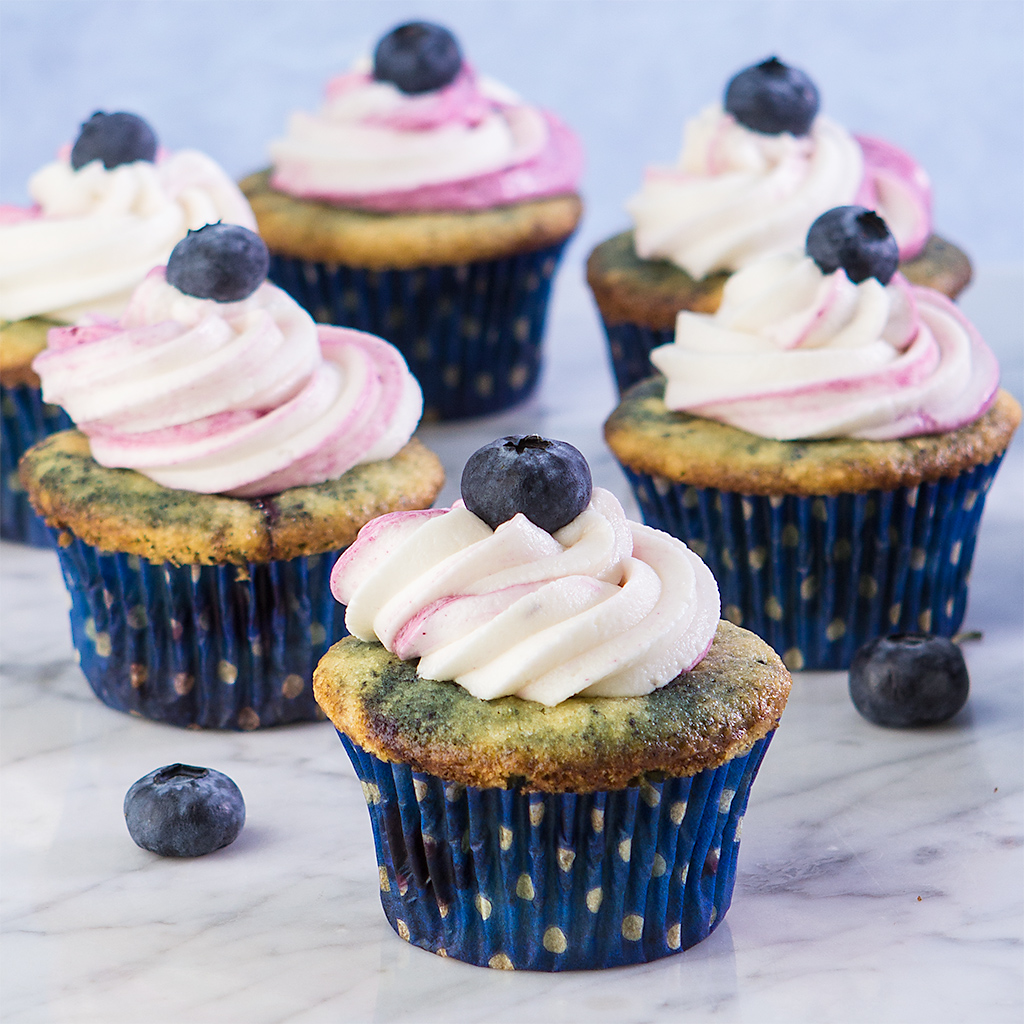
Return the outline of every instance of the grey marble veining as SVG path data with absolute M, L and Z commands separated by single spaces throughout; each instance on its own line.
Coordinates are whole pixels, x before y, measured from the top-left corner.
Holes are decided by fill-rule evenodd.
M 53 554 L 6 544 L 0 548 L 2 755 L 0 1017 L 10 1024 L 324 1024 L 328 1022 L 578 1022 L 702 1022 L 928 1024 L 1021 1021 L 1024 952 L 1022 598 L 1024 591 L 1024 454 L 1017 440 L 990 494 L 976 558 L 967 625 L 985 636 L 964 646 L 973 679 L 969 705 L 951 724 L 925 731 L 883 731 L 861 720 L 848 700 L 844 673 L 799 674 L 784 720 L 755 784 L 744 826 L 734 902 L 719 930 L 697 948 L 653 964 L 592 974 L 546 975 L 493 972 L 434 957 L 402 942 L 388 927 L 379 904 L 371 834 L 359 785 L 329 724 L 247 734 L 197 733 L 149 723 L 108 710 L 92 696 L 73 658 L 60 572 Z M 633 506 L 625 481 L 601 443 L 600 420 L 614 403 L 605 357 L 577 263 L 560 282 L 551 324 L 549 364 L 540 395 L 522 409 L 486 420 L 429 428 L 424 437 L 442 456 L 450 476 L 442 500 L 454 498 L 463 459 L 482 442 L 514 430 L 537 430 L 575 442 L 592 461 L 595 479 Z M 196 861 L 161 860 L 132 845 L 120 809 L 129 784 L 152 769 L 175 760 L 210 765 L 231 774 L 246 795 L 247 825 L 233 846 Z M 967 307 L 996 345 L 1015 391 L 1020 369 L 1020 273 L 982 275 Z

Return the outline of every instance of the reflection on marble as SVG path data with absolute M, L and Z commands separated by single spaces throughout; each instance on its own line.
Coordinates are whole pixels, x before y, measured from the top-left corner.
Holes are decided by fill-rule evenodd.
M 332 729 L 324 723 L 243 735 L 180 731 L 109 711 L 92 696 L 75 663 L 68 634 L 66 596 L 53 554 L 9 545 L 0 547 L 2 596 L 2 913 L 0 1017 L 10 1024 L 261 1024 L 265 1022 L 589 1022 L 692 1021 L 881 1024 L 1020 1021 L 1022 1014 L 1022 843 L 1022 604 L 1024 600 L 1024 447 L 1017 439 L 991 492 L 978 548 L 966 626 L 983 630 L 985 639 L 966 645 L 973 691 L 966 710 L 944 727 L 917 732 L 879 730 L 860 719 L 847 698 L 843 673 L 798 675 L 789 708 L 753 790 L 745 824 L 734 903 L 721 927 L 703 945 L 653 964 L 598 973 L 551 976 L 492 972 L 433 957 L 400 941 L 380 910 L 370 828 L 359 786 Z M 536 430 L 570 440 L 591 458 L 595 479 L 633 507 L 625 481 L 601 443 L 600 420 L 612 404 L 612 389 L 593 313 L 570 263 L 555 302 L 548 373 L 540 396 L 524 408 L 494 418 L 425 430 L 452 475 L 442 500 L 454 498 L 464 458 L 483 441 L 512 431 Z M 194 861 L 162 860 L 133 846 L 122 821 L 121 804 L 129 784 L 150 770 L 174 760 L 209 765 L 231 774 L 246 795 L 248 824 L 234 846 Z M 1007 364 L 1007 382 L 1020 393 L 1019 274 L 978 284 L 972 309 Z

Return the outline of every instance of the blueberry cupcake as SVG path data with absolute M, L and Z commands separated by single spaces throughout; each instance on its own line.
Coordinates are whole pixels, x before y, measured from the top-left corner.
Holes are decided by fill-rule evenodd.
M 123 312 L 132 292 L 152 267 L 165 264 L 175 244 L 190 230 L 216 220 L 256 228 L 252 211 L 236 185 L 211 158 L 196 151 L 162 152 L 148 123 L 131 113 L 96 113 L 82 125 L 76 141 L 28 182 L 33 207 L 0 206 L 0 402 L 2 406 L 2 440 L 0 450 L 0 537 L 39 545 L 50 543 L 45 528 L 35 516 L 17 480 L 17 459 L 35 440 L 73 425 L 64 410 L 43 400 L 32 360 L 45 348 L 48 330 L 94 314 L 117 316 Z
M 311 691 L 312 666 L 345 627 L 328 588 L 332 565 L 363 524 L 386 511 L 430 506 L 444 478 L 438 459 L 411 438 L 423 400 L 398 351 L 376 336 L 317 324 L 288 295 L 264 280 L 269 256 L 259 237 L 240 226 L 211 225 L 192 232 L 175 248 L 167 267 L 155 269 L 136 290 L 122 318 L 51 331 L 48 349 L 34 360 L 46 400 L 64 406 L 78 427 L 37 442 L 21 459 L 21 480 L 34 507 L 51 529 L 72 601 L 71 627 L 83 671 L 100 700 L 119 710 L 180 726 L 247 729 L 321 717 Z
M 493 968 L 552 971 L 602 968 L 655 960 L 700 942 L 720 923 L 731 901 L 742 818 L 752 782 L 787 700 L 791 678 L 774 651 L 750 633 L 720 620 L 717 590 L 709 570 L 685 545 L 663 533 L 628 521 L 614 495 L 592 486 L 586 462 L 572 447 L 529 435 L 498 440 L 471 456 L 462 479 L 463 499 L 450 509 L 387 515 L 367 525 L 334 568 L 333 585 L 352 635 L 331 647 L 314 673 L 315 695 L 336 727 L 363 786 L 375 838 L 382 905 L 399 936 L 434 953 Z
M 986 493 L 1022 414 L 1016 401 L 998 388 L 999 369 L 990 349 L 954 304 L 939 292 L 910 284 L 897 273 L 897 243 L 877 214 L 855 206 L 831 210 L 817 220 L 808 234 L 805 253 L 766 258 L 729 277 L 716 314 L 679 313 L 674 343 L 654 349 L 651 362 L 664 374 L 630 388 L 605 425 L 605 438 L 633 485 L 646 522 L 685 540 L 709 562 L 721 590 L 724 616 L 766 638 L 791 669 L 844 669 L 864 641 L 898 630 L 954 635 L 964 618 L 970 565 Z
M 285 137 L 271 144 L 272 168 L 241 182 L 272 253 L 271 276 L 319 320 L 378 333 L 398 347 L 423 387 L 427 419 L 451 419 L 495 412 L 527 399 L 537 383 L 541 360 L 540 347 L 552 277 L 583 209 L 577 191 L 583 156 L 577 139 L 554 115 L 525 104 L 506 87 L 475 73 L 447 28 L 416 21 L 396 27 L 380 40 L 373 56 L 328 83 L 325 103 L 319 114 L 295 113 Z
M 800 249 L 813 219 L 832 207 L 854 203 L 877 211 L 888 223 L 900 246 L 901 272 L 910 281 L 935 288 L 954 299 L 971 280 L 971 266 L 966 254 L 931 232 L 931 189 L 926 173 L 905 153 L 885 141 L 851 134 L 819 111 L 819 92 L 806 74 L 773 58 L 741 71 L 729 82 L 722 105 L 711 105 L 687 124 L 677 167 L 649 169 L 641 190 L 627 205 L 635 227 L 598 245 L 588 258 L 587 278 L 605 326 L 619 392 L 652 373 L 648 357 L 652 348 L 672 341 L 677 311 L 715 312 L 728 275 L 763 257 Z

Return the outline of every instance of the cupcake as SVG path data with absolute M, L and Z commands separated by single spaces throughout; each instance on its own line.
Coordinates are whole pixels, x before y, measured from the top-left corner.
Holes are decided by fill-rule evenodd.
M 272 254 L 271 277 L 319 320 L 378 333 L 398 347 L 423 388 L 427 419 L 452 419 L 495 412 L 527 399 L 537 383 L 541 360 L 540 348 L 552 278 L 565 245 L 583 209 L 576 191 L 583 160 L 578 140 L 554 115 L 525 104 L 507 88 L 475 72 L 446 28 L 416 21 L 396 27 L 379 41 L 373 57 L 328 82 L 325 104 L 319 114 L 295 113 L 284 138 L 270 145 L 273 168 L 241 182 Z
M 679 313 L 674 343 L 655 349 L 650 359 L 664 375 L 631 387 L 605 425 L 605 438 L 633 485 L 646 522 L 685 540 L 709 562 L 720 587 L 725 617 L 767 639 L 791 669 L 844 669 L 862 642 L 898 630 L 954 635 L 964 616 L 970 565 L 986 493 L 1022 413 L 1014 398 L 998 389 L 999 369 L 990 349 L 954 304 L 938 291 L 910 284 L 897 271 L 897 244 L 879 216 L 858 206 L 824 213 L 808 234 L 806 252 L 766 258 L 729 277 L 716 314 Z
M 971 265 L 964 252 L 931 233 L 931 189 L 926 173 L 908 155 L 886 141 L 851 134 L 819 111 L 818 91 L 806 74 L 773 58 L 737 73 L 726 89 L 723 105 L 711 105 L 687 124 L 676 168 L 650 168 L 640 191 L 627 205 L 635 227 L 598 245 L 588 258 L 587 277 L 606 330 L 619 392 L 650 375 L 649 351 L 673 340 L 676 313 L 683 309 L 712 314 L 718 306 L 727 276 L 764 256 L 800 249 L 812 221 L 829 208 L 854 203 L 876 210 L 888 223 L 899 244 L 902 274 L 913 283 L 929 285 L 954 299 L 971 279 Z
M 100 700 L 119 710 L 180 726 L 247 729 L 321 717 L 311 691 L 312 668 L 344 626 L 328 588 L 331 566 L 362 525 L 383 512 L 429 506 L 444 479 L 438 459 L 410 437 L 419 419 L 422 397 L 398 352 L 381 339 L 352 330 L 317 325 L 287 294 L 264 280 L 269 257 L 263 241 L 244 228 L 220 224 L 188 233 L 164 267 L 154 269 L 138 287 L 120 321 L 95 318 L 86 325 L 51 329 L 48 348 L 33 361 L 46 400 L 65 408 L 79 429 L 55 434 L 33 446 L 21 460 L 21 479 L 31 502 L 52 530 L 71 599 L 71 628 L 83 671 Z
M 673 537 L 628 521 L 613 494 L 592 486 L 586 462 L 570 445 L 517 435 L 487 446 L 470 459 L 463 476 L 462 499 L 450 509 L 386 515 L 368 524 L 335 566 L 332 584 L 352 635 L 333 645 L 313 674 L 316 697 L 337 728 L 363 787 L 373 827 L 384 913 L 400 937 L 434 953 L 493 968 L 553 971 L 601 968 L 650 961 L 697 944 L 720 923 L 731 901 L 743 812 L 749 790 L 786 702 L 791 679 L 776 654 L 752 634 L 720 620 L 715 581 L 702 561 Z
M 189 230 L 217 220 L 255 228 L 253 214 L 240 190 L 212 159 L 197 151 L 161 152 L 150 125 L 133 114 L 96 112 L 83 126 L 76 141 L 29 180 L 33 207 L 0 206 L 0 402 L 2 406 L 2 443 L 0 449 L 0 537 L 40 545 L 49 543 L 45 528 L 36 518 L 17 481 L 17 463 L 22 453 L 38 439 L 73 425 L 61 408 L 43 401 L 32 360 L 45 346 L 49 328 L 74 322 L 91 313 L 116 316 L 122 313 L 132 292 L 152 267 L 165 264 L 174 246 Z

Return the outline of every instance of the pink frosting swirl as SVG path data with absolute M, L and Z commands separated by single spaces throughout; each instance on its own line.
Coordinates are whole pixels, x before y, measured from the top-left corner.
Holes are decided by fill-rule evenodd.
M 376 81 L 368 70 L 355 70 L 333 79 L 327 86 L 325 105 L 319 115 L 293 114 L 287 136 L 271 145 L 273 187 L 298 197 L 324 199 L 355 208 L 384 212 L 480 209 L 575 191 L 582 171 L 582 150 L 576 137 L 555 115 L 523 104 L 513 93 L 496 83 L 479 77 L 466 65 L 451 84 L 435 91 L 407 96 L 390 83 Z
M 570 524 L 550 535 L 520 514 L 493 530 L 459 502 L 450 509 L 390 513 L 366 525 L 332 570 L 332 592 L 346 607 L 346 625 L 353 636 L 377 640 L 403 660 L 418 659 L 417 672 L 424 679 L 453 680 L 482 700 L 513 694 L 551 706 L 578 692 L 590 696 L 625 696 L 649 693 L 700 662 L 712 642 L 720 614 L 718 589 L 710 570 L 680 541 L 662 532 L 626 520 L 620 504 L 610 492 L 595 487 L 590 505 Z
M 992 352 L 957 307 L 944 296 L 928 288 L 910 286 L 899 273 L 886 288 L 872 277 L 855 286 L 842 269 L 825 276 L 808 257 L 793 254 L 765 259 L 734 274 L 726 283 L 720 308 L 714 315 L 680 312 L 674 343 L 653 350 L 651 360 L 667 379 L 665 401 L 668 408 L 710 418 L 765 437 L 783 440 L 842 437 L 882 440 L 951 430 L 976 420 L 993 403 L 1000 371 Z
M 137 289 L 121 321 L 104 320 L 49 332 L 49 348 L 34 361 L 46 401 L 62 405 L 90 441 L 93 455 L 101 465 L 135 469 L 168 488 L 251 497 L 336 478 L 355 465 L 393 457 L 411 437 L 423 409 L 420 389 L 397 350 L 377 337 L 354 330 L 319 325 L 284 292 L 266 282 L 244 301 L 224 303 L 184 295 L 165 281 L 164 268 L 156 268 Z

